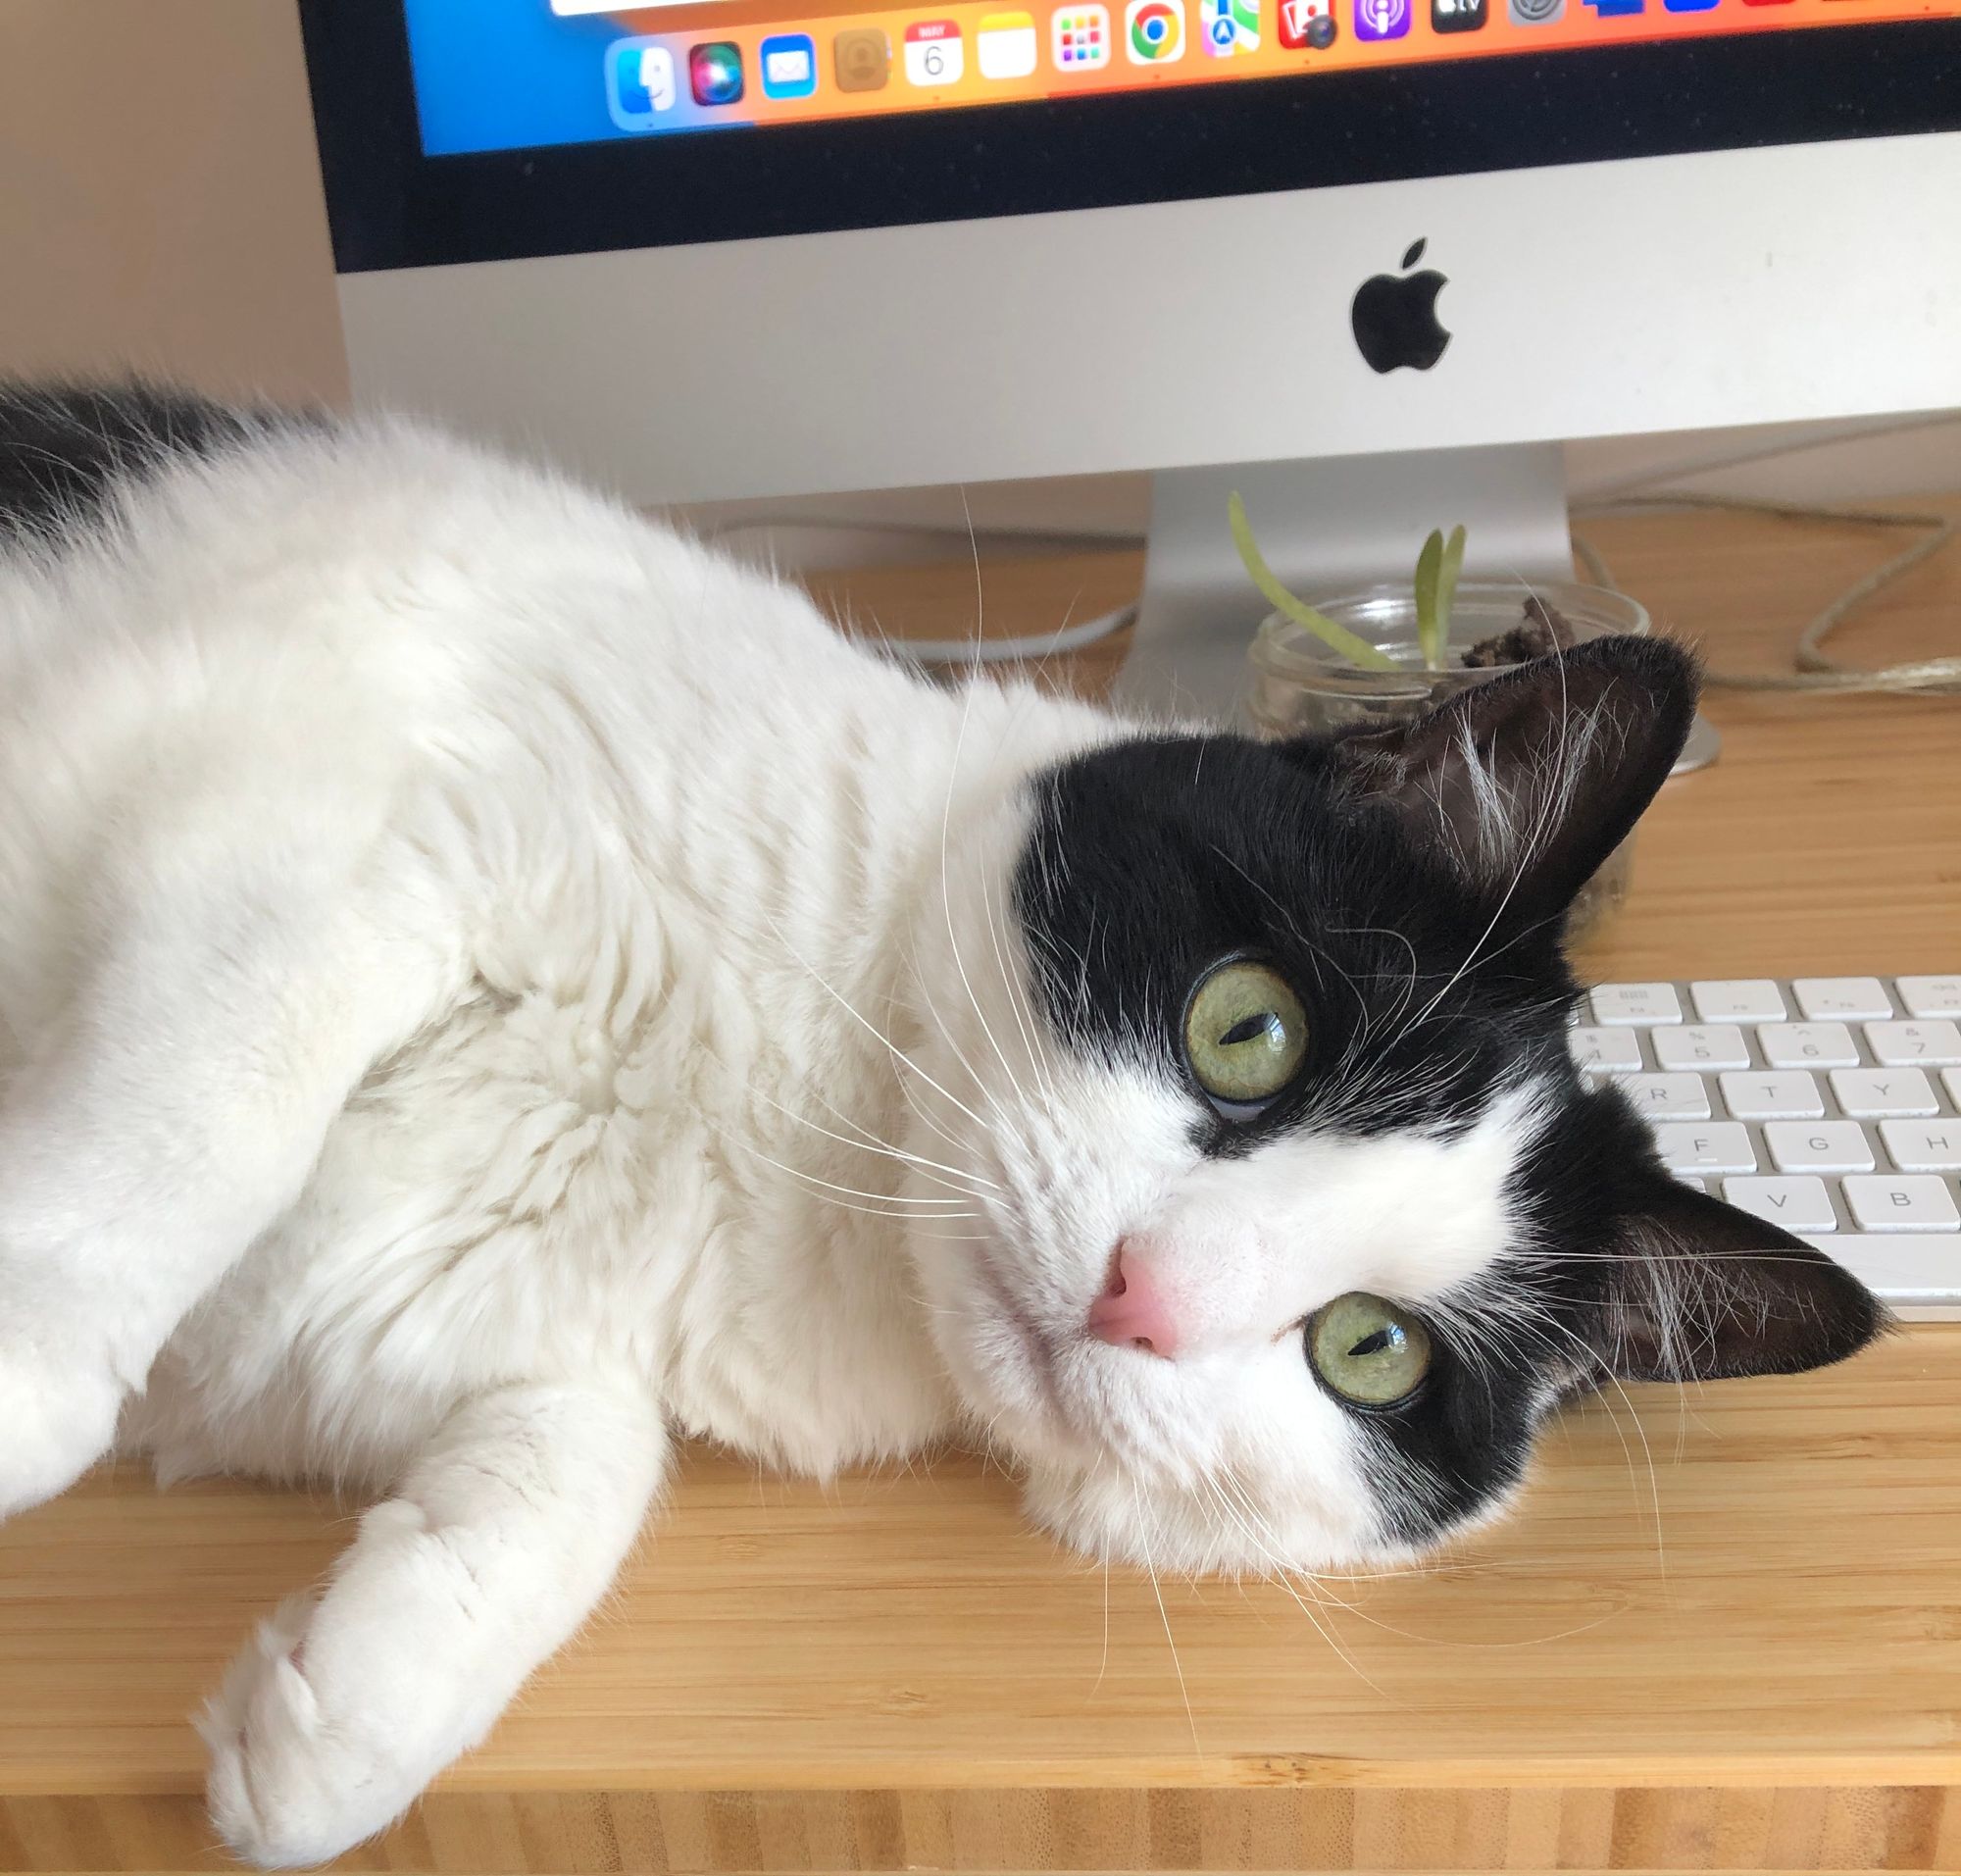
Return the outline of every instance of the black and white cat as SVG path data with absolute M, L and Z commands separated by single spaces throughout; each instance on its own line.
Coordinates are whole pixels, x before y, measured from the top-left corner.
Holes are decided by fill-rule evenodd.
M 1692 665 L 1666 642 L 1610 638 L 1489 684 L 1412 727 L 1294 745 L 1165 731 L 1022 689 L 935 690 L 843 641 L 800 595 L 562 481 L 404 425 L 244 418 L 151 392 L 0 398 L 0 1515 L 56 1495 L 114 1445 L 151 1454 L 163 1478 L 212 1470 L 332 1481 L 377 1499 L 328 1583 L 264 1627 L 206 1713 L 214 1817 L 228 1844 L 262 1863 L 318 1861 L 382 1826 L 469 1746 L 604 1595 L 686 1436 L 817 1475 L 956 1436 L 988 1440 L 1024 1475 L 1031 1516 L 1087 1552 L 1198 1571 L 1299 1569 L 1407 1554 L 1504 1507 L 1556 1402 L 1602 1380 L 1792 1371 L 1849 1355 L 1879 1328 L 1876 1303 L 1828 1258 L 1666 1177 L 1630 1106 L 1569 1064 L 1563 909 L 1660 786 L 1692 714 Z

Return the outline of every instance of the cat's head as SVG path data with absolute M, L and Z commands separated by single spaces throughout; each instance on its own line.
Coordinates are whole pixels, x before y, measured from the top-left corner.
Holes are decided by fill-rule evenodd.
M 944 900 L 922 925 L 920 984 L 932 1012 L 913 1079 L 921 1153 L 943 1167 L 914 1189 L 973 1215 L 917 1233 L 914 1250 L 940 1352 L 975 1418 L 1027 1465 L 1031 1510 L 1062 1538 L 1091 1551 L 1181 1569 L 1305 1567 L 1405 1554 L 1500 1509 L 1523 1477 L 1537 1427 L 1562 1397 L 1615 1379 L 1697 1379 L 1799 1370 L 1848 1356 L 1878 1332 L 1883 1312 L 1856 1280 L 1800 1242 L 1669 1177 L 1625 1096 L 1575 1072 L 1565 1038 L 1575 992 L 1558 941 L 1567 907 L 1665 780 L 1693 714 L 1693 664 L 1665 642 L 1604 639 L 1469 689 L 1428 717 L 1389 729 L 1274 745 L 1226 735 L 1110 741 L 1048 772 L 948 852 Z

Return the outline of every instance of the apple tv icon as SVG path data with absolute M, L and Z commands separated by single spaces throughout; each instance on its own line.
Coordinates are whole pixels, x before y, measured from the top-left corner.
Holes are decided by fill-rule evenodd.
M 1404 254 L 1399 275 L 1379 274 L 1365 280 L 1353 298 L 1350 321 L 1357 345 L 1368 365 L 1380 375 L 1404 367 L 1428 372 L 1441 356 L 1451 336 L 1436 317 L 1435 302 L 1448 278 L 1433 268 L 1412 273 L 1425 252 L 1427 237 L 1416 240 Z

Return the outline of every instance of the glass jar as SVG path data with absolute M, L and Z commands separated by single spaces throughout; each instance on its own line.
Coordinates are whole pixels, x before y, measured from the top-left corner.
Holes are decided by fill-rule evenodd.
M 1520 625 L 1527 597 L 1535 594 L 1565 618 L 1581 640 L 1616 634 L 1645 634 L 1650 622 L 1644 607 L 1617 590 L 1571 583 L 1464 582 L 1457 587 L 1451 612 L 1446 670 L 1425 670 L 1418 640 L 1414 595 L 1410 586 L 1380 585 L 1314 602 L 1321 611 L 1395 660 L 1396 671 L 1368 670 L 1351 664 L 1305 628 L 1277 612 L 1263 621 L 1251 648 L 1247 708 L 1256 735 L 1270 739 L 1358 727 L 1380 727 L 1422 714 L 1460 691 L 1518 668 L 1514 665 L 1466 670 L 1460 661 L 1468 648 Z M 1581 938 L 1624 902 L 1631 883 L 1634 837 L 1631 832 L 1577 895 L 1566 926 L 1569 941 Z

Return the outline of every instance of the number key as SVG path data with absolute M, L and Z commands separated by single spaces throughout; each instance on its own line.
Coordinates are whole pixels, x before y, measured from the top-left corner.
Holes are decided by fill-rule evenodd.
M 1746 1068 L 1751 1060 L 1740 1029 L 1733 1025 L 1685 1025 L 1658 1028 L 1652 1033 L 1652 1043 L 1658 1067 L 1666 1071 L 1710 1071 Z
M 1643 1066 L 1638 1034 L 1631 1030 L 1589 1026 L 1576 1026 L 1569 1030 L 1569 1047 L 1576 1065 L 1583 1069 L 1606 1073 L 1624 1073 L 1639 1071 Z
M 1860 1060 L 1848 1027 L 1838 1022 L 1766 1024 L 1757 1032 L 1766 1062 L 1774 1068 L 1811 1068 L 1857 1067 Z
M 1961 1064 L 1961 1026 L 1949 1019 L 1868 1022 L 1865 1033 L 1876 1062 L 1887 1066 Z

